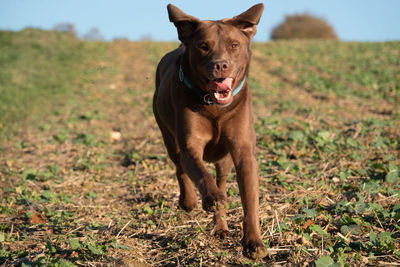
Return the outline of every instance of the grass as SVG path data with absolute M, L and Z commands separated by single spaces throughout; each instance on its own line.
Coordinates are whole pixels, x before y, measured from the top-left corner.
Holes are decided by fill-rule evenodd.
M 79 41 L 67 35 L 30 29 L 18 33 L 0 32 L 3 54 L 9 68 L 0 68 L 2 109 L 1 118 L 3 139 L 0 145 L 0 264 L 28 266 L 72 266 L 76 265 L 117 266 L 164 266 L 255 265 L 377 266 L 400 264 L 400 164 L 399 57 L 400 43 L 284 42 L 254 43 L 250 82 L 255 110 L 260 187 L 260 216 L 263 238 L 271 254 L 257 263 L 242 257 L 240 242 L 242 210 L 237 186 L 233 174 L 228 181 L 229 210 L 227 216 L 231 236 L 223 240 L 211 236 L 212 216 L 201 210 L 200 204 L 190 215 L 177 208 L 179 190 L 173 166 L 167 156 L 151 111 L 151 100 L 154 88 L 154 71 L 159 58 L 179 44 L 169 43 L 117 41 L 109 43 Z
M 79 89 L 77 85 L 81 82 L 83 68 L 91 58 L 104 54 L 107 44 L 83 42 L 65 33 L 55 32 L 49 32 L 31 29 L 27 29 L 18 33 L 6 31 L 0 31 L 0 48 L 2 52 L 0 56 L 0 138 L 5 139 L 24 129 L 23 124 L 29 121 L 33 123 L 47 117 L 49 112 L 60 112 L 63 105 L 69 101 L 73 101 Z M 75 88 L 75 91 L 70 88 Z
M 307 45 L 301 42 L 287 46 L 277 43 L 258 48 L 263 52 L 269 54 L 271 59 L 280 59 L 283 65 L 272 68 L 271 73 L 279 75 L 283 77 L 308 91 L 327 95 L 331 94 L 342 97 L 355 96 L 368 99 L 375 98 L 382 98 L 392 103 L 398 103 L 400 100 L 400 90 L 398 82 L 400 78 L 400 58 L 398 50 L 399 44 L 395 42 L 381 43 L 364 43 L 324 42 L 307 42 Z M 285 75 L 289 72 L 291 76 Z

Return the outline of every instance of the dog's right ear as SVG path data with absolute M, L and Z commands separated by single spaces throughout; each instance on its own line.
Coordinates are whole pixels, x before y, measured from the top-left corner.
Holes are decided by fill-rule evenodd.
M 179 40 L 183 43 L 186 43 L 190 38 L 196 30 L 200 21 L 200 20 L 192 16 L 186 14 L 175 6 L 171 4 L 170 3 L 167 7 L 168 10 L 169 20 L 174 23 L 178 31 L 178 36 Z

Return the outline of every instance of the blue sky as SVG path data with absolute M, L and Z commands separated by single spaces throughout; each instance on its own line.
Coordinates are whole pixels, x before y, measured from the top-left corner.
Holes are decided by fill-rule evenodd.
M 166 5 L 172 3 L 180 8 L 185 12 L 201 19 L 218 19 L 235 16 L 256 3 L 263 2 L 265 6 L 264 14 L 258 28 L 258 32 L 255 38 L 256 41 L 267 41 L 272 28 L 284 20 L 284 15 L 305 12 L 324 18 L 332 25 L 341 40 L 350 41 L 377 41 L 400 40 L 400 0 L 266 0 L 262 1 L 244 0 L 207 0 L 197 1 L 171 0 L 167 1 L 159 0 L 136 1 L 131 0 L 11 0 L 0 0 L 0 30 L 20 30 L 28 26 L 45 29 L 51 29 L 56 23 L 67 22 L 74 24 L 79 34 L 83 35 L 96 26 L 107 40 L 118 38 L 127 38 L 131 40 L 137 40 L 150 37 L 154 40 L 168 41 L 177 40 L 175 27 L 168 20 Z

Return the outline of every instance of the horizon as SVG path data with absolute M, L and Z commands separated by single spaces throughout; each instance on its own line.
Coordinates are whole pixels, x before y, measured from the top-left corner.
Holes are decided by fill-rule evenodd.
M 325 39 L 283 39 L 275 40 L 269 39 L 267 40 L 252 40 L 251 43 L 259 43 L 282 42 L 290 42 L 294 41 L 299 42 L 332 42 L 355 43 L 391 43 L 400 42 L 400 40 L 395 39 L 393 40 L 369 40 L 363 41 L 345 40 L 337 39 L 339 40 Z M 141 39 L 136 40 L 132 40 L 128 38 L 121 37 L 117 37 L 113 39 L 105 39 L 92 40 L 89 38 L 85 38 L 85 36 L 79 34 L 75 36 L 78 40 L 87 41 L 92 41 L 109 42 L 120 41 L 139 42 L 143 42 L 166 43 L 181 43 L 181 41 L 177 39 L 175 40 L 154 40 L 149 36 L 145 36 Z M 58 30 L 52 29 L 45 29 L 36 27 L 32 27 L 28 26 L 28 27 L 18 30 L 0 29 L 0 31 L 7 32 L 12 32 L 16 33 L 21 32 L 25 30 L 32 30 L 47 31 L 52 32 Z

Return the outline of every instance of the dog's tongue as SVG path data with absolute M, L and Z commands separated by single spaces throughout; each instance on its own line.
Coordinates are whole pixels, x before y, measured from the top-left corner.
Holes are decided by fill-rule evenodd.
M 231 78 L 225 78 L 224 80 L 220 81 L 210 81 L 206 86 L 206 90 L 209 91 L 223 91 L 230 90 L 232 86 L 232 83 L 233 79 Z
M 233 79 L 231 78 L 225 78 L 224 80 L 220 81 L 211 81 L 206 85 L 206 89 L 208 92 L 212 92 L 211 96 L 212 95 L 214 99 L 217 103 L 222 105 L 226 105 L 231 103 L 233 99 L 233 92 L 232 87 Z

